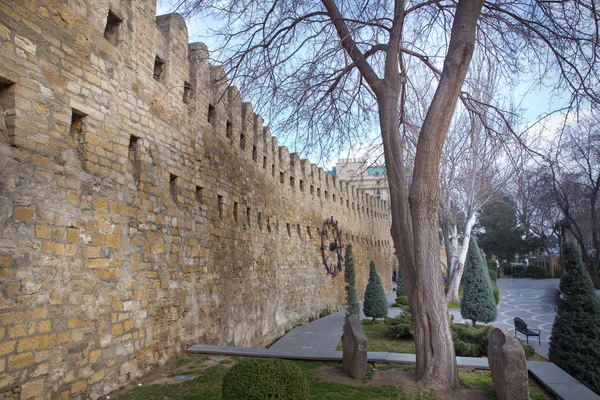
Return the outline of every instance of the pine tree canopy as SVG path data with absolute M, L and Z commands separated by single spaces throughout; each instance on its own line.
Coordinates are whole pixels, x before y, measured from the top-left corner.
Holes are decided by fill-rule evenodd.
M 469 319 L 473 321 L 473 326 L 477 321 L 488 323 L 497 319 L 497 309 L 490 278 L 488 273 L 487 266 L 481 256 L 481 252 L 478 246 L 476 238 L 472 237 L 469 246 L 463 280 L 463 296 L 461 302 L 461 314 L 464 319 Z
M 363 309 L 365 316 L 372 318 L 373 322 L 377 318 L 383 318 L 387 316 L 388 308 L 388 303 L 384 288 L 382 284 L 380 276 L 376 268 L 374 261 L 370 261 L 370 271 L 369 280 L 366 288 Z

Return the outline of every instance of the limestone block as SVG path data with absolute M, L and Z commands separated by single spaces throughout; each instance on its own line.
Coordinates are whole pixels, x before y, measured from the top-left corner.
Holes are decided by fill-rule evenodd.
M 363 379 L 366 374 L 368 341 L 364 332 L 358 320 L 355 316 L 351 316 L 346 322 L 344 327 L 343 346 L 343 370 L 349 373 L 350 376 L 355 379 Z
M 529 400 L 528 377 L 528 373 L 524 351 L 519 341 L 509 332 L 505 329 L 496 328 L 491 333 L 488 340 L 488 359 L 491 371 L 496 397 L 499 400 Z

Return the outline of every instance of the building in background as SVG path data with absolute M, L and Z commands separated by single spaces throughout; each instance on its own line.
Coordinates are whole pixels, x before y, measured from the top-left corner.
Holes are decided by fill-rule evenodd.
M 343 181 L 351 181 L 355 187 L 375 197 L 384 201 L 389 211 L 390 203 L 390 195 L 389 188 L 385 166 L 369 164 L 366 159 L 360 158 L 348 158 L 346 159 L 339 159 L 331 172 L 332 175 Z

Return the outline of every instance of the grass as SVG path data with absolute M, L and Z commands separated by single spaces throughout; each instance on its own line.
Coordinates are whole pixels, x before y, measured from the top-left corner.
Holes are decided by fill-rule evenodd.
M 462 300 L 463 294 L 463 290 L 461 287 L 459 290 L 459 302 L 452 302 L 448 303 L 448 308 L 451 309 L 460 309 L 460 300 Z
M 378 321 L 373 325 L 370 320 L 363 320 L 363 328 L 368 340 L 368 351 L 377 352 L 389 352 L 400 353 L 415 354 L 415 345 L 413 340 L 409 339 L 399 339 L 391 338 L 388 333 L 388 328 L 382 321 Z M 548 360 L 536 353 L 532 356 L 527 358 L 528 361 L 540 361 L 544 362 Z M 342 351 L 343 347 L 341 339 L 336 348 L 337 351 Z
M 479 371 L 471 372 L 459 371 L 458 375 L 460 384 L 467 388 L 477 388 L 483 390 L 487 397 L 491 400 L 496 399 L 491 376 L 491 372 L 485 371 Z M 529 395 L 532 400 L 545 400 L 550 398 L 538 384 L 530 378 L 529 381 Z
M 320 380 L 315 370 L 324 366 L 332 366 L 336 368 L 341 368 L 341 363 L 329 362 L 325 363 L 317 362 L 293 361 L 302 371 L 305 375 L 309 384 L 310 392 L 310 398 L 314 400 L 351 400 L 355 399 L 380 400 L 392 399 L 397 400 L 434 400 L 439 399 L 435 392 L 425 392 L 410 394 L 404 392 L 402 388 L 389 385 L 357 387 L 340 383 L 333 383 Z M 122 395 L 111 395 L 111 399 L 136 400 L 221 400 L 221 384 L 223 377 L 228 369 L 222 363 L 205 369 L 199 368 L 193 373 L 197 378 L 180 384 L 167 384 L 137 387 Z M 459 381 L 462 387 L 480 389 L 491 399 L 495 399 L 490 372 L 481 372 L 459 371 Z M 377 371 L 389 370 L 412 371 L 415 366 L 384 364 L 386 365 L 369 366 L 364 382 L 369 382 Z M 530 380 L 530 395 L 533 400 L 543 400 L 548 399 L 543 390 Z M 185 364 L 189 363 L 180 361 Z

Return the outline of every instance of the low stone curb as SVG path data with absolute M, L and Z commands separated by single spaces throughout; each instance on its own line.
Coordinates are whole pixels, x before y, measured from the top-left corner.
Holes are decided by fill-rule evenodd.
M 236 356 L 274 358 L 314 361 L 342 361 L 342 351 L 327 351 L 311 349 L 277 349 L 228 346 L 204 345 L 199 344 L 189 347 L 186 352 L 192 354 L 214 354 Z M 553 363 L 528 361 L 527 366 L 529 371 L 539 382 L 560 399 L 567 400 L 600 400 L 600 397 L 572 377 Z M 368 362 L 404 364 L 414 364 L 417 357 L 413 354 L 384 352 L 368 352 Z M 485 370 L 489 370 L 488 358 L 456 357 L 458 368 L 471 368 Z

